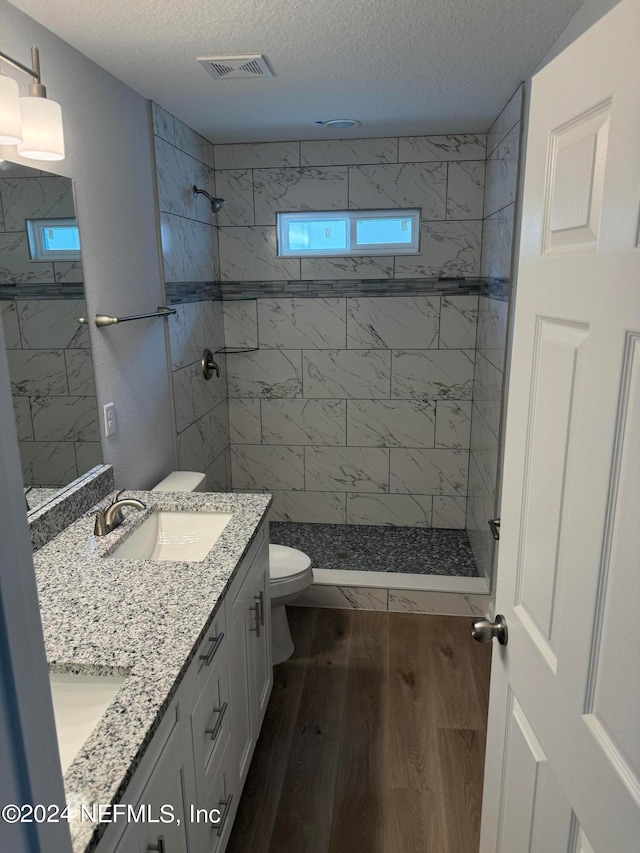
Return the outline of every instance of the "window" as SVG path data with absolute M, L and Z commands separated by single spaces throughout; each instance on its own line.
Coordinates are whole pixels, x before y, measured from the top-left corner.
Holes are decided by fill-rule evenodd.
M 410 210 L 374 210 L 277 213 L 278 257 L 326 257 L 411 254 L 419 253 L 420 221 L 420 209 Z
M 26 221 L 30 255 L 32 261 L 78 260 L 81 256 L 78 226 L 75 218 L 61 218 L 59 219 L 32 219 Z

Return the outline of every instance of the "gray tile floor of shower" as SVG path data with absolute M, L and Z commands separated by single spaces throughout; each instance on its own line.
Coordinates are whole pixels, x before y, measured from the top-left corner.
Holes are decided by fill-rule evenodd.
M 308 554 L 314 568 L 455 576 L 479 577 L 466 531 L 428 528 L 286 522 L 270 522 L 270 542 L 296 548 Z

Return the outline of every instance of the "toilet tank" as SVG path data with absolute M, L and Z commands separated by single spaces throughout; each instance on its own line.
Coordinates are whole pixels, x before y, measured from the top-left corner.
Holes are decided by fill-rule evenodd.
M 180 471 L 174 471 L 156 485 L 151 491 L 190 492 L 205 492 L 206 479 L 204 474 L 200 472 Z

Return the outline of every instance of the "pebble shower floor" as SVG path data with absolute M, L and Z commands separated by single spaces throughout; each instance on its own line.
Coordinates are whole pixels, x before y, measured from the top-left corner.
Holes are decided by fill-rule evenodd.
M 386 572 L 451 576 L 478 577 L 478 573 L 466 531 L 429 528 L 287 522 L 271 522 L 270 527 L 270 539 L 272 543 L 296 548 L 308 554 L 312 561 L 313 568 Z

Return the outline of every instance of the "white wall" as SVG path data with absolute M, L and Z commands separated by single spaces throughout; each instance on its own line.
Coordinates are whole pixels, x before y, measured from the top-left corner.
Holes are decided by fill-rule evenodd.
M 81 237 L 88 313 L 128 314 L 154 310 L 163 300 L 156 229 L 151 141 L 146 100 L 7 2 L 0 0 L 0 28 L 3 50 L 28 65 L 31 45 L 39 45 L 43 77 L 49 96 L 61 104 L 65 123 L 66 160 L 53 164 L 54 171 L 73 179 Z M 117 406 L 118 434 L 103 441 L 104 460 L 113 465 L 118 487 L 149 487 L 175 466 L 175 457 L 170 400 L 165 321 L 156 319 L 91 331 L 99 406 L 113 399 Z M 14 148 L 0 146 L 0 157 L 18 161 Z M 14 72 L 24 93 L 29 78 Z

